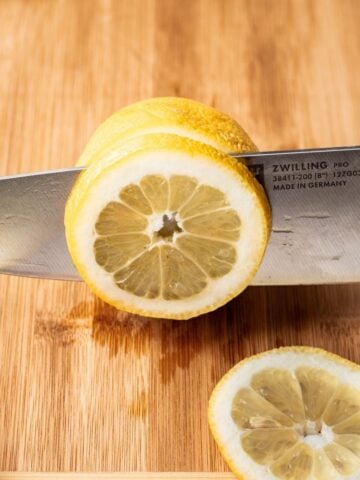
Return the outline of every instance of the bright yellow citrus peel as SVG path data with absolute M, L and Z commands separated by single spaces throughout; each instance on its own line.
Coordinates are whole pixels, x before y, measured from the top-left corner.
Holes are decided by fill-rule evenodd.
M 190 100 L 165 98 L 149 100 L 126 108 L 115 114 L 97 130 L 81 158 L 81 163 L 89 165 L 80 175 L 68 199 L 65 215 L 66 236 L 70 253 L 81 276 L 98 296 L 119 309 L 148 316 L 187 319 L 219 307 L 241 292 L 250 283 L 258 268 L 265 251 L 270 231 L 270 210 L 264 191 L 244 165 L 223 152 L 254 149 L 252 142 L 239 126 L 233 120 L 211 108 Z

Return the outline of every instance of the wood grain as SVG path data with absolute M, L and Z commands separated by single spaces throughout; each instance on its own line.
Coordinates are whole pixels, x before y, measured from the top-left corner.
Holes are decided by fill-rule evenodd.
M 234 480 L 235 476 L 230 473 L 210 473 L 204 472 L 200 473 L 192 472 L 193 473 L 183 472 L 176 473 L 172 472 L 156 473 L 144 472 L 146 473 L 137 472 L 115 473 L 53 473 L 5 472 L 2 475 L 0 472 L 0 480 L 10 480 L 14 479 L 19 480 Z
M 0 174 L 73 166 L 91 132 L 107 115 L 125 104 L 154 95 L 179 95 L 191 97 L 215 106 L 235 116 L 262 150 L 359 144 L 360 118 L 360 1 L 351 0 L 131 0 L 0 0 Z M 245 356 L 281 345 L 307 344 L 325 348 L 360 363 L 360 285 L 284 288 L 252 288 L 217 312 L 186 322 L 157 321 L 118 312 L 93 297 L 83 284 L 8 277 L 0 277 L 0 471 L 126 471 L 227 471 L 208 430 L 206 416 L 208 394 L 226 370 Z

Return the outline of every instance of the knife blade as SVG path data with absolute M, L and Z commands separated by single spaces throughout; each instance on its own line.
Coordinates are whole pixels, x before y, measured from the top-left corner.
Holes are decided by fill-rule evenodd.
M 232 156 L 243 159 L 266 190 L 272 209 L 273 226 L 269 244 L 262 264 L 252 284 L 257 285 L 281 285 L 339 283 L 360 281 L 360 146 L 339 148 L 255 153 Z M 0 273 L 65 280 L 81 280 L 67 251 L 63 222 L 65 202 L 82 167 L 0 178 Z

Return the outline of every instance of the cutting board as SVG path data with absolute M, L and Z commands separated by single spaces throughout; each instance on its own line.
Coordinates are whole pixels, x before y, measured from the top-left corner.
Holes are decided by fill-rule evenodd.
M 192 97 L 223 110 L 237 118 L 262 150 L 360 144 L 360 2 L 356 0 L 252 0 L 112 0 L 10 0 L 0 2 L 0 173 L 7 174 L 73 166 L 93 129 L 109 114 L 125 104 L 156 95 L 176 95 Z M 94 297 L 84 284 L 1 276 L 0 281 L 0 471 L 187 472 L 224 472 L 228 471 L 209 433 L 206 416 L 208 396 L 216 383 L 229 368 L 244 357 L 276 346 L 301 344 L 322 347 L 360 363 L 360 285 L 300 287 L 252 288 L 216 312 L 185 322 L 154 320 L 119 312 Z

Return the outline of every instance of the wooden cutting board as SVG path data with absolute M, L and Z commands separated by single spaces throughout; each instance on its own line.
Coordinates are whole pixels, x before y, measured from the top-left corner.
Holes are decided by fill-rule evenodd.
M 185 95 L 220 108 L 237 118 L 262 150 L 360 144 L 360 2 L 356 0 L 131 0 L 9 0 L 0 2 L 0 173 L 11 174 L 73 165 L 95 126 L 114 110 L 126 104 L 155 95 Z M 93 297 L 84 284 L 9 277 L 0 277 L 0 471 L 120 471 L 219 472 L 228 471 L 208 431 L 206 416 L 208 395 L 225 371 L 245 356 L 277 346 L 298 344 L 320 346 L 360 362 L 360 285 L 283 288 L 249 288 L 243 295 L 216 312 L 187 322 L 156 321 L 119 312 Z
M 151 472 L 99 473 L 48 473 L 15 472 L 0 472 L 0 480 L 86 480 L 234 480 L 234 475 L 230 473 L 218 473 L 204 472 L 200 473 L 194 472 Z

